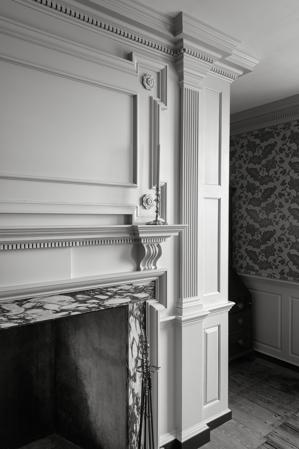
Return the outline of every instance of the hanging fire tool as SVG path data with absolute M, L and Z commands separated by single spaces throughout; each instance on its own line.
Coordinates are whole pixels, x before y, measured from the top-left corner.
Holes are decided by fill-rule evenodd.
M 138 449 L 156 449 L 154 443 L 154 430 L 153 425 L 152 402 L 152 372 L 157 370 L 158 368 L 151 365 L 150 360 L 150 350 L 146 335 L 143 335 L 141 341 L 141 364 L 138 368 L 138 371 L 142 373 L 141 405 L 140 422 L 140 426 L 138 438 Z

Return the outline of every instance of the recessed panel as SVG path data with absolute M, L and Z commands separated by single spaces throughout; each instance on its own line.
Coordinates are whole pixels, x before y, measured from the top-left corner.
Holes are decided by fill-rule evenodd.
M 0 91 L 1 101 L 5 106 L 0 113 L 1 132 L 0 139 L 1 163 L 0 174 L 24 178 L 61 180 L 75 182 L 109 183 L 131 184 L 135 182 L 134 155 L 136 144 L 136 121 L 137 107 L 136 96 L 83 81 L 73 80 L 52 74 L 7 63 L 1 61 L 1 80 Z
M 254 339 L 259 343 L 275 349 L 281 349 L 281 296 L 277 294 L 256 290 L 252 290 L 253 304 Z
M 205 164 L 205 185 L 216 185 L 220 184 L 221 146 L 221 94 L 215 91 L 207 90 L 206 93 L 206 120 L 205 125 L 206 129 L 205 138 L 205 154 L 204 158 Z
M 26 284 L 43 282 L 45 283 L 70 278 L 71 268 L 70 250 L 66 248 L 49 249 L 5 251 L 0 251 L 0 287 L 15 287 L 21 284 Z
M 215 326 L 205 330 L 205 365 L 206 369 L 205 378 L 205 405 L 215 401 L 219 399 L 219 326 Z
M 204 247 L 204 295 L 219 293 L 220 289 L 220 200 L 213 198 L 204 198 L 204 205 L 203 215 L 204 225 L 204 241 L 203 239 Z
M 291 355 L 295 355 L 295 356 L 299 357 L 299 298 L 292 297 L 291 300 L 291 313 L 290 317 L 291 323 Z

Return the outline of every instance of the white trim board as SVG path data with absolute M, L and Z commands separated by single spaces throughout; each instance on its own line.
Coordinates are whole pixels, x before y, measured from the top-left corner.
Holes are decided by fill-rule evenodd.
M 282 123 L 299 119 L 299 94 L 286 98 L 285 99 L 273 102 L 237 113 L 231 115 L 231 135 L 235 135 L 248 132 L 249 131 L 276 125 Z

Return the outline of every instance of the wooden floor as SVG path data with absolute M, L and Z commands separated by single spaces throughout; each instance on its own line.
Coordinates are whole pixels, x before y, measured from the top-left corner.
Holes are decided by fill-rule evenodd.
M 299 449 L 299 373 L 260 358 L 235 362 L 230 366 L 230 405 L 233 415 L 233 419 L 211 432 L 211 441 L 201 448 L 206 449 Z

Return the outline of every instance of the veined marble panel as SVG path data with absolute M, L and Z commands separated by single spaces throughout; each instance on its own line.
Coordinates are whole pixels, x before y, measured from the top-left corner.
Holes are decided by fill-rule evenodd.
M 104 309 L 122 306 L 138 301 L 145 301 L 154 297 L 154 283 L 138 285 L 132 283 L 124 284 L 69 293 L 65 295 L 35 296 L 30 298 L 12 301 L 0 301 L 0 329 L 29 324 L 49 320 L 97 311 Z

